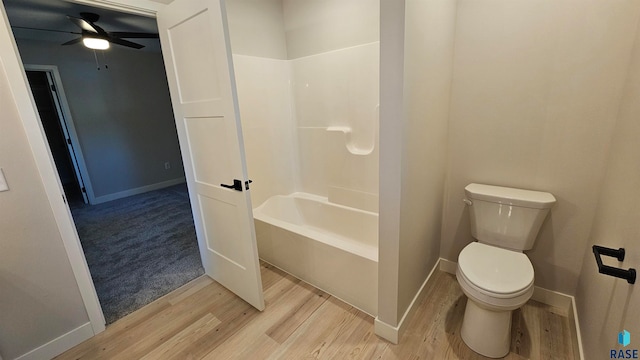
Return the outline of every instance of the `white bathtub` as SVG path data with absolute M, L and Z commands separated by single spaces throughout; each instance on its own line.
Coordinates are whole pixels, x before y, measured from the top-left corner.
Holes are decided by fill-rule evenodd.
M 260 258 L 346 302 L 373 316 L 377 315 L 378 218 L 378 214 L 329 203 L 325 198 L 305 193 L 294 193 L 286 196 L 274 196 L 268 199 L 253 211 L 256 227 L 257 242 Z

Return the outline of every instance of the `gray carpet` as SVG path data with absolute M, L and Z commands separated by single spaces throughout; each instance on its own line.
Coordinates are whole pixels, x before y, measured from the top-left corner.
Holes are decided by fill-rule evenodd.
M 175 186 L 93 206 L 82 204 L 72 204 L 71 209 L 88 264 L 105 317 L 108 324 L 134 311 L 203 274 L 203 270 L 199 253 L 186 185 L 181 184 Z

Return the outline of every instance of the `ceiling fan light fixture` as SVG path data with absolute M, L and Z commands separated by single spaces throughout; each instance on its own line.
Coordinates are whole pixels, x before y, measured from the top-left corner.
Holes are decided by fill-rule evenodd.
M 87 36 L 83 36 L 82 40 L 85 47 L 96 50 L 105 50 L 109 48 L 110 46 L 110 42 L 105 39 Z

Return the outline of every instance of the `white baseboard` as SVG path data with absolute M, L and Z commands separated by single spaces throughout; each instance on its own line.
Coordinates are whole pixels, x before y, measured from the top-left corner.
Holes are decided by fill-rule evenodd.
M 55 339 L 23 355 L 19 356 L 16 360 L 33 360 L 50 359 L 68 350 L 95 335 L 94 334 L 90 321 Z
M 585 359 L 584 358 L 580 328 L 575 302 L 575 298 L 573 296 L 550 290 L 535 285 L 531 299 L 547 305 L 552 306 L 562 311 L 562 315 L 567 316 L 569 320 L 572 331 L 574 349 L 574 353 L 578 353 L 581 360 Z M 453 261 L 441 258 L 440 261 L 440 270 L 456 275 L 457 263 Z
M 98 204 L 122 198 L 139 194 L 151 191 L 160 189 L 185 182 L 186 181 L 184 177 L 182 177 L 161 182 L 140 187 L 119 192 L 96 197 L 92 205 Z
M 582 341 L 581 334 L 581 330 L 579 322 L 575 298 L 571 295 L 571 311 L 569 312 L 569 316 L 570 326 L 572 330 L 573 340 L 573 344 L 574 358 L 577 353 L 580 360 L 584 360 L 584 354 Z
M 534 292 L 531 298 L 532 300 L 537 301 L 544 304 L 552 306 L 562 311 L 561 315 L 568 316 L 571 311 L 572 303 L 572 296 L 568 295 L 558 292 L 550 290 L 537 286 L 534 287 Z
M 394 344 L 398 344 L 398 343 L 420 303 L 426 294 L 426 290 L 431 286 L 434 278 L 434 274 L 437 269 L 442 258 L 440 258 L 435 264 L 405 312 L 402 318 L 397 326 L 390 325 L 382 321 L 377 316 L 375 319 L 375 334 Z
M 374 323 L 375 334 L 380 337 L 394 344 L 398 344 L 399 338 L 399 331 L 400 333 L 399 327 L 395 327 L 388 324 L 380 320 L 376 316 Z
M 439 269 L 444 272 L 446 272 L 455 275 L 456 273 L 457 267 L 457 263 L 443 258 L 440 258 L 440 265 Z

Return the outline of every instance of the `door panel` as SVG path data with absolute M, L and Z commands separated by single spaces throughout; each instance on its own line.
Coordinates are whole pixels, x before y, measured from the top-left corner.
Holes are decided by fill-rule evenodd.
M 220 184 L 232 184 L 235 178 L 244 183 L 248 181 L 229 42 L 223 5 L 220 0 L 176 0 L 158 12 L 158 24 L 177 127 L 185 168 L 201 255 L 206 273 L 259 310 L 264 309 L 264 305 L 251 203 L 248 188 L 241 191 L 225 188 Z
M 216 40 L 213 35 L 208 29 L 210 23 L 216 20 L 210 16 L 210 11 L 206 10 L 176 25 L 170 29 L 170 40 L 174 50 L 173 55 L 180 95 L 180 102 L 186 103 L 221 99 L 220 82 L 216 70 L 217 66 L 216 59 L 216 49 L 210 46 L 200 46 L 204 43 L 214 44 Z
M 226 123 L 224 118 L 190 118 L 185 120 L 185 124 L 190 148 L 192 149 L 192 159 L 195 175 L 195 181 L 211 185 L 217 185 L 228 182 L 230 178 L 233 179 L 233 172 L 231 164 L 231 159 L 226 155 L 230 146 L 226 139 L 227 130 Z
M 234 204 L 225 202 L 218 199 L 205 196 L 200 196 L 200 201 L 203 217 L 211 220 L 204 224 L 204 229 L 209 250 L 214 252 L 219 256 L 221 256 L 236 264 L 240 268 L 245 269 L 242 264 L 246 262 L 242 248 L 235 244 L 241 242 L 235 229 L 240 226 L 240 222 L 238 218 L 239 214 Z

